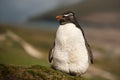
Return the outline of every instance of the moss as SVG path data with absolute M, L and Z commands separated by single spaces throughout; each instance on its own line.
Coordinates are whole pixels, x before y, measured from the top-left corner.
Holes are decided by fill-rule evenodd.
M 59 71 L 54 70 L 50 68 L 47 68 L 43 66 L 38 65 L 34 65 L 29 67 L 20 66 L 10 65 L 0 64 L 0 80 L 9 80 L 7 79 L 12 80 L 86 80 L 88 79 L 81 77 L 83 78 L 68 75 L 68 74 L 63 73 Z

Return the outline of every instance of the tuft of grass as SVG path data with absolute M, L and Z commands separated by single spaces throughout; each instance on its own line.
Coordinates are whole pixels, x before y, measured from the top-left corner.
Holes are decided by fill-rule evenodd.
M 53 70 L 53 69 L 38 65 L 29 66 L 29 67 L 24 66 L 20 66 L 10 65 L 0 64 L 0 80 L 9 80 L 7 79 L 12 80 L 89 80 L 83 77 L 82 78 L 80 77 L 71 76 L 67 74 L 63 73 L 59 71 Z

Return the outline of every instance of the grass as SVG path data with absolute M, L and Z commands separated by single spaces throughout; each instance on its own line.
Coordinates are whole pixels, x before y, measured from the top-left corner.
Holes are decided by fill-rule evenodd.
M 13 80 L 27 80 L 25 79 L 30 80 L 89 80 L 83 77 L 82 78 L 80 77 L 71 76 L 67 74 L 63 73 L 59 71 L 53 70 L 53 69 L 38 65 L 35 65 L 27 67 L 22 66 L 8 65 L 0 64 L 0 80 L 8 80 L 6 79 Z
M 8 38 L 8 39 L 4 41 L 1 43 L 0 44 L 0 63 L 9 64 L 24 65 L 30 65 L 37 64 L 41 64 L 45 66 L 49 66 L 48 62 L 46 61 L 48 60 L 37 59 L 32 57 L 27 54 L 21 46 L 21 45 L 16 42 L 15 42 L 12 40 Z
M 24 39 L 25 39 L 25 41 L 29 42 L 31 44 L 41 51 L 45 52 L 43 53 L 48 53 L 51 46 L 54 40 L 53 40 L 55 35 L 55 31 L 53 30 L 49 31 L 51 30 L 40 29 L 36 30 L 34 28 L 34 30 L 26 28 L 22 28 L 10 27 L 9 29 L 16 33 L 16 34 L 20 36 Z
M 55 35 L 55 31 L 53 30 L 46 30 L 42 29 L 34 30 L 26 28 L 14 27 L 9 27 L 9 24 L 6 28 L 12 31 L 21 37 L 26 41 L 31 44 L 36 48 L 44 53 L 45 59 L 37 59 L 32 57 L 27 54 L 21 46 L 16 42 L 15 42 L 9 38 L 2 42 L 0 42 L 0 64 L 13 64 L 14 67 L 18 67 L 16 66 L 14 65 L 22 65 L 20 66 L 24 68 L 25 68 L 25 66 L 29 67 L 29 69 L 31 65 L 41 65 L 48 69 L 50 69 L 50 64 L 48 62 L 48 58 L 47 60 L 49 50 L 54 40 Z M 111 32 L 115 34 L 111 35 L 115 37 L 113 38 L 112 39 L 110 34 L 105 34 L 106 33 L 108 32 L 104 29 L 98 29 L 100 30 L 94 29 L 87 29 L 89 30 L 85 31 L 87 35 L 87 38 L 90 39 L 89 42 L 92 41 L 93 41 L 91 46 L 93 51 L 93 53 L 95 55 L 97 54 L 94 51 L 98 51 L 101 55 L 102 53 L 102 57 L 98 59 L 95 59 L 95 62 L 93 66 L 94 66 L 109 72 L 119 77 L 120 74 L 119 69 L 120 66 L 119 63 L 120 58 L 119 57 L 117 58 L 111 56 L 111 50 L 107 49 L 106 49 L 104 45 L 108 43 L 109 44 L 111 44 L 111 42 L 109 43 L 108 39 L 112 40 L 115 46 L 115 43 L 116 45 L 118 41 L 114 41 L 117 40 L 115 35 L 117 35 L 114 33 L 118 32 L 119 31 Z M 98 76 L 95 76 L 91 79 L 94 80 L 106 80 Z M 34 75 L 34 70 L 28 70 L 28 73 L 25 73 L 25 75 Z M 100 35 L 101 32 L 104 33 L 104 36 Z M 114 55 L 115 55 L 113 50 L 112 54 Z M 1 24 L 0 26 L 0 31 L 1 29 Z M 2 32 L 2 33 L 3 34 L 5 31 Z M 102 42 L 105 44 L 101 44 Z M 113 28 L 112 31 L 114 31 Z M 99 44 L 97 44 L 98 42 Z M 118 39 L 118 36 L 117 37 Z M 58 73 L 59 75 L 59 72 Z

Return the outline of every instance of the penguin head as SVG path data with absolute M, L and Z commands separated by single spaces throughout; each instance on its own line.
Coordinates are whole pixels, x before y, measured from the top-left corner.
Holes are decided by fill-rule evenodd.
M 69 11 L 65 12 L 63 14 L 56 16 L 56 18 L 60 23 L 62 25 L 69 23 L 75 23 L 76 22 L 75 15 L 73 12 Z

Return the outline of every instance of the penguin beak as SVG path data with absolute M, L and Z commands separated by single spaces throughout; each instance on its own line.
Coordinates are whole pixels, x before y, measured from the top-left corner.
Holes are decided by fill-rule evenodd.
M 63 18 L 62 15 L 58 15 L 60 16 L 56 16 L 57 21 L 58 20 L 61 20 Z

